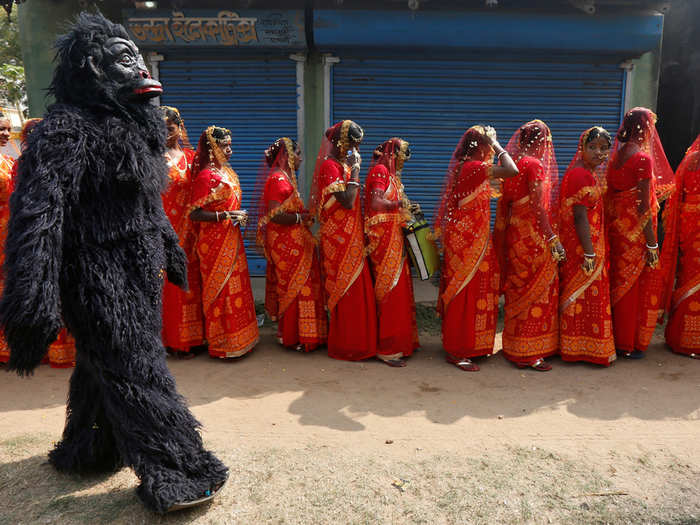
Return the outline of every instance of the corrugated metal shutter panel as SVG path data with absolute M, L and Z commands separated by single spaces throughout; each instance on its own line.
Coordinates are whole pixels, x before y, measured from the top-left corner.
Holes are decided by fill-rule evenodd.
M 551 127 L 561 176 L 574 154 L 580 133 L 592 125 L 602 125 L 613 133 L 618 127 L 623 105 L 623 71 L 616 66 L 573 63 L 477 62 L 444 60 L 356 59 L 340 57 L 340 62 L 333 67 L 332 84 L 332 121 L 350 118 L 362 125 L 365 131 L 364 158 L 367 164 L 374 146 L 393 136 L 400 136 L 411 143 L 412 158 L 407 162 L 403 178 L 409 198 L 420 203 L 431 220 L 441 191 L 444 176 L 453 150 L 465 129 L 474 124 L 481 123 L 493 125 L 499 133 L 499 139 L 504 148 L 512 134 L 522 123 L 537 117 Z
M 253 202 L 253 194 L 264 151 L 273 141 L 282 136 L 297 137 L 297 114 L 296 71 L 295 63 L 286 57 L 247 58 L 225 59 L 191 58 L 181 59 L 168 57 L 160 65 L 160 77 L 164 87 L 163 104 L 174 106 L 180 110 L 194 148 L 202 131 L 212 123 L 232 130 L 234 151 L 231 164 L 238 174 L 242 185 L 242 207 L 252 212 L 257 204 Z M 264 275 L 265 260 L 254 248 L 246 243 L 246 250 L 251 275 Z

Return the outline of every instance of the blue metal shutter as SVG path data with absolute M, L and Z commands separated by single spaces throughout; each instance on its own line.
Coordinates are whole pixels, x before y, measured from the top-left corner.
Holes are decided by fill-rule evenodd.
M 431 221 L 442 188 L 443 180 L 453 150 L 464 131 L 471 125 L 480 123 L 494 125 L 504 148 L 513 133 L 523 123 L 536 117 L 544 121 L 551 127 L 561 176 L 575 153 L 580 133 L 594 125 L 602 125 L 613 134 L 617 129 L 623 109 L 624 75 L 622 69 L 610 64 L 522 62 L 476 62 L 448 60 L 355 59 L 341 57 L 332 74 L 332 120 L 353 119 L 363 126 L 365 133 L 362 150 L 366 164 L 374 147 L 392 136 L 399 136 L 411 143 L 412 157 L 406 164 L 403 179 L 409 198 L 419 202 Z M 492 211 L 497 202 L 492 200 Z
M 194 149 L 199 137 L 206 127 L 213 124 L 231 129 L 233 138 L 231 165 L 238 173 L 242 187 L 242 207 L 252 213 L 257 205 L 253 200 L 253 194 L 264 151 L 273 141 L 282 136 L 297 137 L 297 100 L 296 67 L 293 61 L 286 57 L 240 58 L 221 59 L 220 54 L 215 58 L 181 58 L 168 56 L 160 65 L 160 78 L 164 87 L 163 104 L 177 107 L 180 111 Z M 251 275 L 265 275 L 265 259 L 246 241 L 246 252 Z

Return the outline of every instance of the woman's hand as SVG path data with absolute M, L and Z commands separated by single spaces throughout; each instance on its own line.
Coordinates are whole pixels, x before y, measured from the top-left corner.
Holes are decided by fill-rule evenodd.
M 231 210 L 223 212 L 229 220 L 235 223 L 238 223 L 244 226 L 247 224 L 248 214 L 246 210 Z
M 646 263 L 650 268 L 655 269 L 659 267 L 659 261 L 658 244 L 654 247 L 650 247 L 647 245 Z
M 588 276 L 592 274 L 595 268 L 596 264 L 596 255 L 584 255 L 583 262 L 581 266 L 584 273 Z
M 558 262 L 566 260 L 566 255 L 565 250 L 561 242 L 557 236 L 556 236 L 550 240 L 550 248 L 553 259 Z
M 485 130 L 485 135 L 487 139 L 491 145 L 497 143 L 497 134 L 495 129 L 491 126 L 487 126 L 483 129 Z

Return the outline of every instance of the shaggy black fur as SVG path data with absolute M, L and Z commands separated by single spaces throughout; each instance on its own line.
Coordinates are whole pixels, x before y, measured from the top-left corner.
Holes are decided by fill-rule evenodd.
M 31 134 L 20 162 L 16 189 L 11 198 L 11 215 L 6 246 L 6 284 L 0 307 L 0 321 L 11 349 L 9 368 L 23 375 L 33 373 L 64 321 L 76 340 L 77 364 L 71 379 L 64 436 L 48 457 L 57 470 L 76 473 L 108 471 L 129 465 L 141 479 L 138 495 L 153 510 L 161 513 L 177 502 L 195 500 L 227 478 L 227 468 L 203 447 L 196 421 L 177 392 L 166 362 L 161 339 L 161 295 L 164 273 L 175 284 L 186 286 L 186 259 L 162 206 L 160 193 L 166 185 L 165 130 L 160 110 L 145 97 L 133 97 L 134 89 L 147 76 L 141 57 L 116 59 L 109 56 L 108 38 L 129 38 L 124 28 L 98 15 L 82 13 L 69 33 L 57 39 L 57 66 L 51 89 L 57 101 Z

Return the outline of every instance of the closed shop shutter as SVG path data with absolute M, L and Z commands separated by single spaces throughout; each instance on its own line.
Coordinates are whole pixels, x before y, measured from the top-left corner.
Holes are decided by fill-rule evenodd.
M 334 65 L 331 77 L 331 120 L 353 119 L 363 126 L 365 133 L 362 151 L 367 166 L 374 147 L 390 137 L 398 135 L 411 143 L 412 157 L 406 164 L 403 179 L 409 198 L 421 204 L 427 216 L 432 219 L 452 151 L 466 128 L 479 123 L 494 125 L 499 134 L 499 139 L 504 148 L 512 133 L 523 123 L 536 117 L 544 121 L 551 127 L 561 176 L 575 153 L 580 132 L 593 125 L 602 125 L 614 134 L 619 124 L 624 102 L 624 73 L 617 65 L 565 62 L 476 62 L 449 60 L 363 59 L 347 58 L 340 55 L 340 62 Z M 492 211 L 497 202 L 492 199 Z
M 179 58 L 174 54 L 160 63 L 159 72 L 165 90 L 161 100 L 163 104 L 177 107 L 180 111 L 194 148 L 202 131 L 213 124 L 231 129 L 233 153 L 230 163 L 239 176 L 242 187 L 242 208 L 252 212 L 257 204 L 253 200 L 253 194 L 264 151 L 273 141 L 282 136 L 297 137 L 297 91 L 295 63 L 287 57 L 238 58 L 224 59 L 219 52 L 216 57 L 195 57 Z M 247 241 L 246 250 L 251 275 L 265 275 L 265 260 Z

